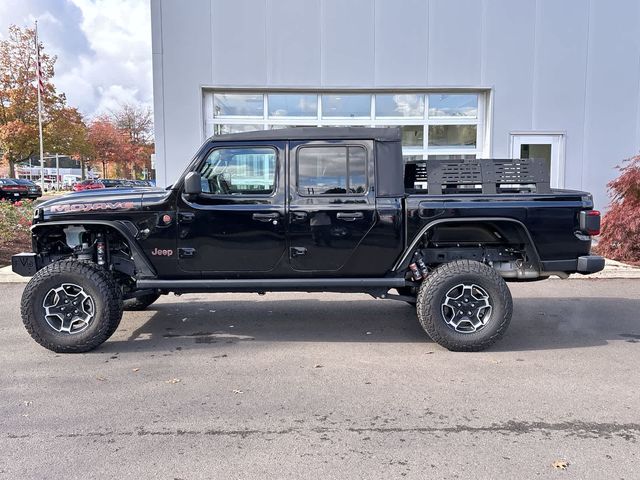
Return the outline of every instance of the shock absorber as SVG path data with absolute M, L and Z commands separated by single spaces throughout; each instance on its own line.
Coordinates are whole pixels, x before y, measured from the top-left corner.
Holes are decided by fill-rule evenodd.
M 106 261 L 106 247 L 104 239 L 104 235 L 101 233 L 97 233 L 96 238 L 96 259 L 98 265 L 105 265 Z
M 412 278 L 414 281 L 418 281 L 422 279 L 426 279 L 429 273 L 428 269 L 420 253 L 416 251 L 414 254 L 413 261 L 409 266 L 411 273 Z
M 422 279 L 422 276 L 416 263 L 414 262 L 409 265 L 409 270 L 410 268 L 412 280 L 416 282 Z
M 426 279 L 429 273 L 428 269 L 422 257 L 420 255 L 416 260 L 415 262 L 420 272 L 423 279 Z

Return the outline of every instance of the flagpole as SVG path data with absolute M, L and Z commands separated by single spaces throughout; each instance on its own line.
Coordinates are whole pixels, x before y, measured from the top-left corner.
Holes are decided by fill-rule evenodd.
M 41 88 L 42 82 L 41 73 L 40 56 L 37 21 L 36 19 L 35 24 L 35 33 L 36 49 L 37 63 L 36 67 L 37 71 L 37 90 L 38 112 L 39 136 L 40 166 L 40 183 L 42 191 L 44 191 L 44 162 L 43 139 L 42 114 Z

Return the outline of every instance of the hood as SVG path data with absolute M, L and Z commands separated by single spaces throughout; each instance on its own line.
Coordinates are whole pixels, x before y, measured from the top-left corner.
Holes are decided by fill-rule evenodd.
M 116 188 L 89 190 L 69 193 L 49 200 L 40 204 L 37 208 L 40 212 L 35 216 L 40 218 L 61 215 L 70 215 L 103 214 L 111 212 L 119 212 L 140 210 L 142 205 L 142 199 L 145 194 L 165 192 L 161 189 L 151 187 L 147 188 Z

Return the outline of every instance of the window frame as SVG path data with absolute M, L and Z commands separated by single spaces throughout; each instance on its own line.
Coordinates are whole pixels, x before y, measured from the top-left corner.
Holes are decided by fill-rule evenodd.
M 423 160 L 427 160 L 429 155 L 474 155 L 478 158 L 488 158 L 491 154 L 491 120 L 492 110 L 491 89 L 486 87 L 469 88 L 405 89 L 361 89 L 355 90 L 337 89 L 317 90 L 295 89 L 240 89 L 217 87 L 203 87 L 203 124 L 203 137 L 207 138 L 213 135 L 217 124 L 224 124 L 229 126 L 253 124 L 266 131 L 273 126 L 358 126 L 369 127 L 418 125 L 423 127 L 423 144 L 419 145 L 402 147 L 403 156 L 422 156 Z M 213 96 L 222 93 L 236 93 L 262 95 L 263 103 L 263 116 L 239 116 L 227 115 L 213 118 Z M 371 104 L 369 117 L 328 117 L 323 115 L 322 99 L 323 95 L 349 95 L 358 94 L 369 95 Z M 476 95 L 478 100 L 477 117 L 453 116 L 429 116 L 429 96 L 435 94 L 459 95 L 467 94 Z M 268 98 L 270 94 L 317 95 L 317 111 L 315 116 L 269 116 Z M 453 146 L 429 146 L 429 129 L 430 125 L 477 125 L 475 147 Z M 376 116 L 376 100 L 378 95 L 422 95 L 425 113 L 421 116 Z
M 280 166 L 279 149 L 274 145 L 239 144 L 241 145 L 219 145 L 211 147 L 206 153 L 193 171 L 201 175 L 201 171 L 208 158 L 217 150 L 228 149 L 268 149 L 273 150 L 275 156 L 274 175 L 274 184 L 273 191 L 268 194 L 255 193 L 247 194 L 221 194 L 206 192 L 201 192 L 202 195 L 210 199 L 232 199 L 271 198 L 276 196 L 279 190 L 280 184 Z
M 300 145 L 295 148 L 295 191 L 297 196 L 302 197 L 322 198 L 341 197 L 364 197 L 368 196 L 370 192 L 369 171 L 369 160 L 368 149 L 363 144 L 342 143 L 338 144 L 306 144 Z M 337 147 L 346 149 L 346 169 L 347 189 L 349 186 L 350 171 L 349 162 L 349 148 L 354 147 L 359 148 L 364 151 L 365 157 L 364 173 L 365 177 L 365 183 L 366 189 L 360 193 L 351 193 L 313 194 L 301 193 L 299 181 L 299 154 L 301 150 L 315 148 L 335 148 Z

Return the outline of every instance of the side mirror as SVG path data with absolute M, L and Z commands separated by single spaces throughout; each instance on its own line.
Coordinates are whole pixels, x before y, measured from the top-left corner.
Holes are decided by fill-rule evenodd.
M 196 196 L 202 193 L 201 177 L 200 173 L 191 171 L 185 176 L 184 185 L 184 193 L 192 196 Z

